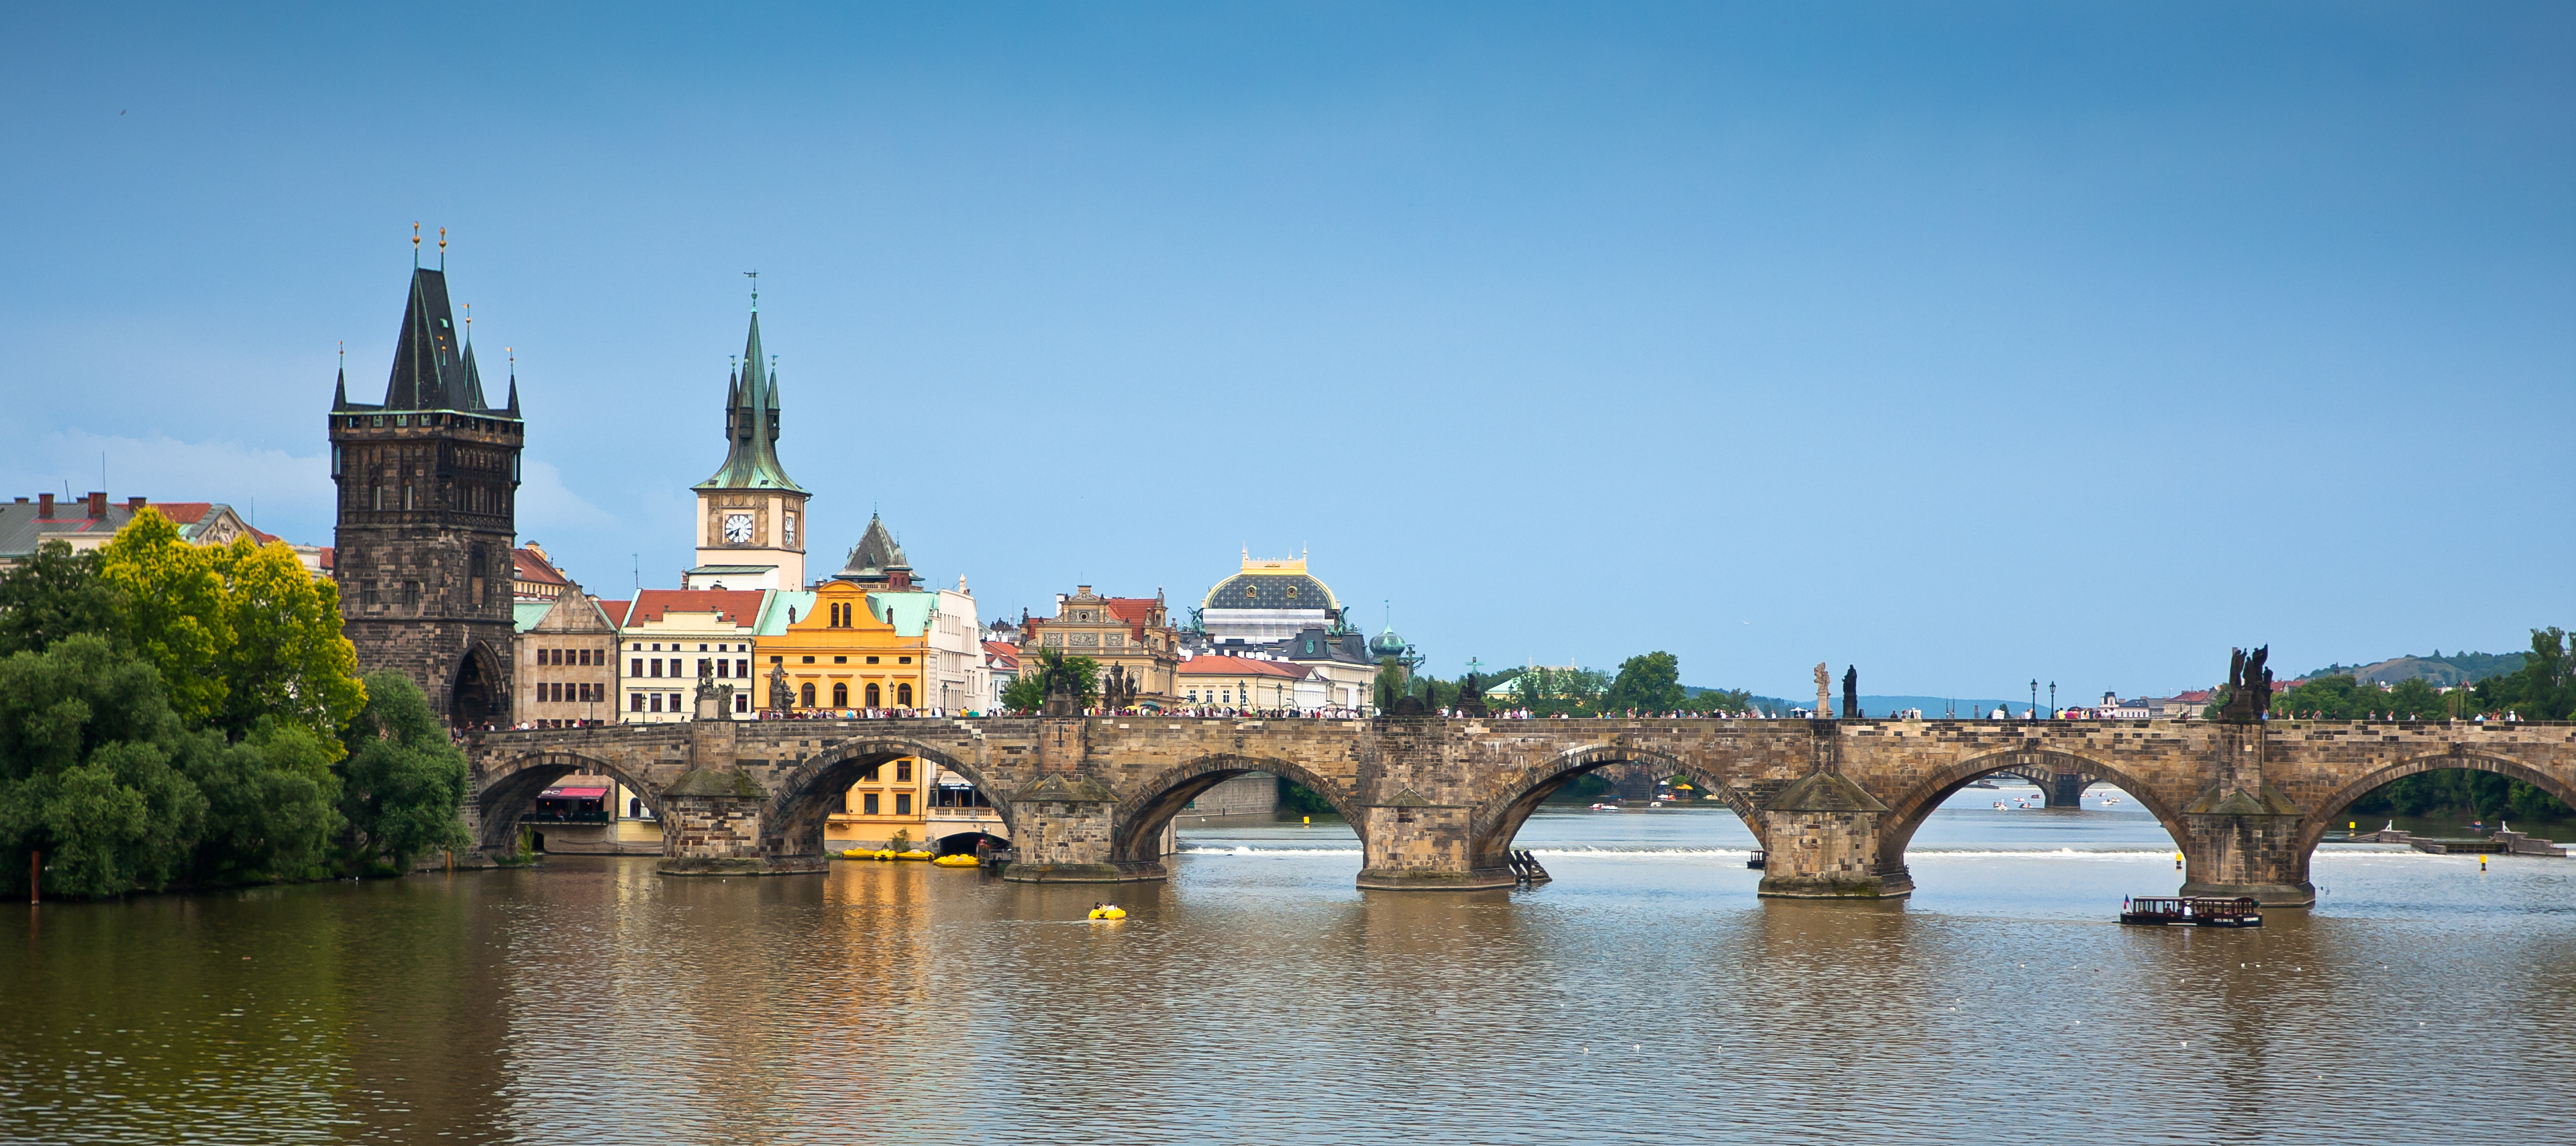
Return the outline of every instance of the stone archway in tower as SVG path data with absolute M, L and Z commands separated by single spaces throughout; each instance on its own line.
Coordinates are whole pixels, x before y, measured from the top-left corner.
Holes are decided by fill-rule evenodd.
M 510 711 L 507 678 L 500 659 L 486 643 L 478 640 L 472 643 L 460 663 L 449 696 L 449 717 L 454 726 L 470 728 L 483 727 L 487 722 L 496 727 L 507 727 Z

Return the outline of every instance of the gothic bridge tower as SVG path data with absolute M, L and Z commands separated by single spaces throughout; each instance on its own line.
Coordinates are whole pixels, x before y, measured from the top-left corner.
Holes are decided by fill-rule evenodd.
M 354 642 L 361 671 L 399 670 L 418 684 L 436 710 L 456 724 L 506 723 L 510 711 L 514 513 L 524 435 L 513 369 L 506 405 L 495 409 L 486 401 L 467 330 L 454 323 L 443 266 L 444 235 L 439 270 L 415 267 L 385 398 L 379 405 L 350 402 L 343 369 L 330 416 L 331 463 L 338 494 L 335 570 L 345 634 Z

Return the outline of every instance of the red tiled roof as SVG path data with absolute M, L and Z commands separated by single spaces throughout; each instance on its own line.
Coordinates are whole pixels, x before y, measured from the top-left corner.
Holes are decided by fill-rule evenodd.
M 631 611 L 621 627 L 661 621 L 667 612 L 702 613 L 717 613 L 720 621 L 741 628 L 751 628 L 757 621 L 763 595 L 759 590 L 643 590 L 634 599 Z
M 336 548 L 328 546 L 318 547 L 318 563 L 320 568 L 325 571 L 336 569 Z
M 1227 656 L 1200 656 L 1181 661 L 1177 667 L 1177 672 L 1184 675 L 1256 675 L 1273 676 L 1288 679 L 1301 679 L 1311 674 L 1309 669 L 1293 664 Z
M 626 622 L 626 617 L 632 602 L 628 600 L 606 600 L 594 598 L 594 602 L 603 612 L 612 626 L 623 628 Z
M 544 558 L 524 547 L 516 547 L 512 552 L 516 579 L 542 584 L 563 585 L 569 582 Z
M 159 502 L 149 503 L 149 507 L 157 510 L 174 524 L 185 526 L 200 522 L 212 509 L 214 503 L 200 502 Z M 58 502 L 56 511 L 60 512 L 63 504 Z
M 2186 702 L 2207 702 L 2213 698 L 2215 690 L 2186 690 L 2177 694 L 2173 699 Z
M 1017 668 L 1020 656 L 1020 650 L 1010 643 L 990 640 L 982 642 L 983 649 L 988 657 L 999 667 Z
M 1110 613 L 1133 624 L 1143 624 L 1150 618 L 1152 608 L 1158 603 L 1153 599 L 1135 598 L 1105 598 L 1104 603 Z

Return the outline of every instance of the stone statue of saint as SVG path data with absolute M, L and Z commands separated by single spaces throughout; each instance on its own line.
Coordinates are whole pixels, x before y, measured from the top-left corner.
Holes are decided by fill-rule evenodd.
M 1819 662 L 1814 668 L 1813 672 L 1816 689 L 1816 714 L 1819 718 L 1830 719 L 1834 715 L 1830 699 L 1830 672 L 1827 663 Z
M 1856 666 L 1848 666 L 1843 681 L 1844 707 L 1843 715 L 1848 718 L 1859 718 L 1862 714 L 1857 703 L 1857 677 Z

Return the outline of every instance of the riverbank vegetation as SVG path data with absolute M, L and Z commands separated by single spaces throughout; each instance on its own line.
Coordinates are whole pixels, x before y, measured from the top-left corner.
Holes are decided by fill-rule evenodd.
M 314 580 L 283 543 L 190 546 L 166 518 L 147 508 L 103 547 L 85 553 L 48 541 L 28 562 L 0 573 L 0 890 L 26 892 L 32 854 L 42 857 L 42 890 L 55 896 L 96 897 L 176 887 L 229 886 L 403 870 L 418 856 L 466 844 L 456 811 L 467 791 L 466 762 L 417 688 L 396 673 L 358 679 L 354 649 L 341 634 L 336 587 Z
M 1678 658 L 1667 651 L 1654 651 L 1627 658 L 1615 674 L 1584 668 L 1513 667 L 1476 677 L 1476 687 L 1487 694 L 1489 708 L 1525 710 L 1538 717 L 1599 717 L 1633 712 L 1702 714 L 1737 713 L 1758 710 L 1785 711 L 1787 703 L 1739 689 L 1694 689 L 1680 684 Z M 1466 678 L 1445 679 L 1409 672 L 1390 660 L 1380 664 L 1379 706 L 1391 707 L 1392 697 L 1419 697 L 1431 711 L 1459 708 Z

